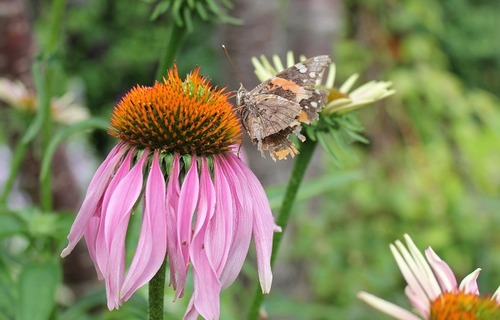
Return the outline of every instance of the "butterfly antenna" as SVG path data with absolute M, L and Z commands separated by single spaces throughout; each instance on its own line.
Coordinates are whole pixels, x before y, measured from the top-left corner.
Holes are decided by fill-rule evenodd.
M 230 63 L 233 70 L 237 76 L 240 81 L 240 83 L 243 83 L 243 80 L 241 74 L 235 66 L 229 54 L 225 45 L 222 45 L 223 50 Z

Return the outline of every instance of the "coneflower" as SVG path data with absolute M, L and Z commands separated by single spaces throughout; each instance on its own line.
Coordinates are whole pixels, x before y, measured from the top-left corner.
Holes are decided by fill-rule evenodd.
M 395 319 L 405 320 L 487 320 L 500 319 L 500 286 L 492 297 L 481 296 L 476 281 L 481 269 L 477 269 L 463 279 L 459 286 L 451 269 L 430 247 L 425 250 L 426 260 L 410 237 L 405 235 L 407 247 L 399 240 L 389 246 L 408 285 L 405 292 L 410 302 L 420 316 L 415 315 L 411 312 L 396 305 L 365 292 L 359 292 L 358 297 L 373 307 L 391 316 Z
M 112 116 L 110 134 L 120 140 L 96 172 L 89 186 L 85 199 L 68 236 L 69 243 L 62 253 L 63 257 L 69 254 L 83 235 L 99 278 L 105 281 L 109 310 L 117 308 L 157 273 L 167 255 L 170 269 L 170 283 L 176 292 L 176 298 L 183 296 L 189 265 L 193 268 L 194 290 L 185 318 L 196 318 L 199 314 L 208 319 L 218 319 L 220 312 L 219 291 L 231 284 L 239 274 L 248 251 L 252 234 L 256 248 L 260 282 L 263 292 L 269 292 L 272 280 L 270 261 L 273 233 L 280 230 L 275 224 L 265 192 L 256 177 L 233 151 L 233 146 L 239 143 L 240 131 L 239 123 L 223 89 L 214 88 L 195 70 L 182 82 L 175 66 L 163 82 L 150 87 L 136 86 L 116 106 Z M 142 224 L 138 242 L 131 264 L 127 268 L 125 258 L 125 243 L 130 217 L 138 206 L 142 206 Z

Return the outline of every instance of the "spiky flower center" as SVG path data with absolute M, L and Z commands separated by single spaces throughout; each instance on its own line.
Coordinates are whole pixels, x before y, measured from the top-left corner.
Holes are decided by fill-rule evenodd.
M 175 65 L 169 72 L 163 83 L 157 82 L 153 87 L 137 86 L 124 96 L 115 108 L 110 123 L 112 127 L 109 134 L 141 149 L 161 150 L 168 153 L 191 154 L 214 154 L 228 151 L 231 145 L 237 144 L 240 133 L 240 127 L 231 104 L 227 101 L 228 96 L 223 89 L 212 88 L 207 80 L 199 75 L 199 69 L 195 69 L 183 82 L 179 77 L 177 69 Z
M 431 303 L 430 314 L 430 320 L 487 320 L 500 319 L 500 306 L 495 300 L 469 293 L 462 292 L 456 293 L 448 292 L 441 295 Z

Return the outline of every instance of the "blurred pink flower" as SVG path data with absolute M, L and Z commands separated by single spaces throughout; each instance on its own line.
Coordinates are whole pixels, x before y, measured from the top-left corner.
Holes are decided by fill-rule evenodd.
M 273 233 L 278 230 L 263 188 L 253 173 L 232 151 L 232 146 L 239 135 L 239 125 L 224 94 L 209 87 L 196 71 L 183 82 L 179 80 L 176 69 L 172 69 L 164 83 L 158 83 L 153 87 L 136 87 L 116 106 L 111 124 L 115 130 L 110 133 L 124 140 L 112 150 L 96 172 L 89 186 L 85 199 L 68 236 L 69 243 L 62 253 L 63 257 L 69 254 L 83 235 L 99 278 L 105 281 L 109 309 L 116 309 L 138 289 L 153 278 L 168 254 L 170 271 L 170 282 L 178 298 L 183 296 L 189 267 L 193 265 L 194 291 L 184 318 L 193 320 L 200 315 L 207 319 L 218 319 L 220 312 L 219 293 L 234 281 L 241 270 L 253 236 L 257 254 L 259 279 L 263 292 L 268 293 L 272 282 L 270 262 Z M 125 240 L 131 214 L 139 203 L 143 205 L 142 226 L 132 262 L 126 271 Z M 200 115 L 203 120 L 201 124 L 197 122 Z M 176 123 L 169 122 L 171 115 Z M 166 119 L 165 123 L 156 120 Z
M 397 319 L 404 320 L 439 319 L 445 320 L 476 319 L 500 319 L 500 286 L 491 298 L 480 297 L 476 280 L 481 269 L 477 269 L 463 279 L 459 286 L 453 273 L 449 266 L 442 260 L 437 255 L 430 247 L 425 250 L 426 260 L 409 236 L 404 234 L 407 245 L 407 249 L 400 240 L 389 246 L 408 285 L 405 290 L 405 294 L 421 317 L 417 316 L 411 312 L 396 305 L 365 292 L 359 292 L 358 297 L 373 307 Z

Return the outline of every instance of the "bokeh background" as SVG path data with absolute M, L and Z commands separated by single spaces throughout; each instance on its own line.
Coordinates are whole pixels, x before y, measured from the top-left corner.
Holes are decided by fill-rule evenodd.
M 483 268 L 478 282 L 482 293 L 493 293 L 500 283 L 500 48 L 498 37 L 500 8 L 497 0 L 404 0 L 291 0 L 225 1 L 216 2 L 225 8 L 228 23 L 192 19 L 189 32 L 184 35 L 176 61 L 182 76 L 198 65 L 212 83 L 235 91 L 241 82 L 249 89 L 258 84 L 250 60 L 252 56 L 279 54 L 283 59 L 288 50 L 308 56 L 328 53 L 337 66 L 338 85 L 353 73 L 360 73 L 359 84 L 371 80 L 391 80 L 397 94 L 357 112 L 369 144 L 356 144 L 339 159 L 334 160 L 318 149 L 302 188 L 274 270 L 275 279 L 271 293 L 263 305 L 270 319 L 384 319 L 356 298 L 357 291 L 365 290 L 409 308 L 403 290 L 405 285 L 387 245 L 408 232 L 422 250 L 429 245 L 451 266 L 460 280 L 477 267 Z M 63 36 L 53 57 L 56 68 L 53 90 L 59 97 L 70 90 L 91 115 L 107 120 L 120 97 L 136 84 L 152 85 L 159 61 L 175 21 L 169 11 L 161 12 L 161 0 L 68 0 L 64 11 Z M 57 257 L 93 171 L 115 142 L 102 129 L 72 136 L 58 150 L 52 164 L 54 183 L 54 214 L 40 213 L 38 190 L 40 159 L 36 145 L 24 161 L 7 209 L 0 212 L 0 319 L 10 319 L 19 296 L 18 287 L 23 268 L 43 259 L 37 245 L 51 243 L 51 256 Z M 0 0 L 0 77 L 20 81 L 33 90 L 31 66 L 50 29 L 52 1 Z M 83 246 L 65 260 L 52 319 L 143 319 L 147 304 L 146 287 L 116 312 L 106 311 L 103 285 L 95 280 L 95 273 Z M 4 101 L 0 102 L 1 184 L 5 183 L 15 147 L 34 115 L 28 111 L 15 109 Z M 251 166 L 266 187 L 274 210 L 278 209 L 293 160 L 274 163 L 270 158 L 263 159 L 253 145 L 244 145 Z M 222 294 L 222 319 L 244 319 L 257 281 L 255 261 L 251 256 L 237 282 Z M 173 320 L 181 317 L 189 298 L 173 303 L 167 298 L 167 311 Z M 231 66 L 220 45 L 225 44 L 235 67 Z

